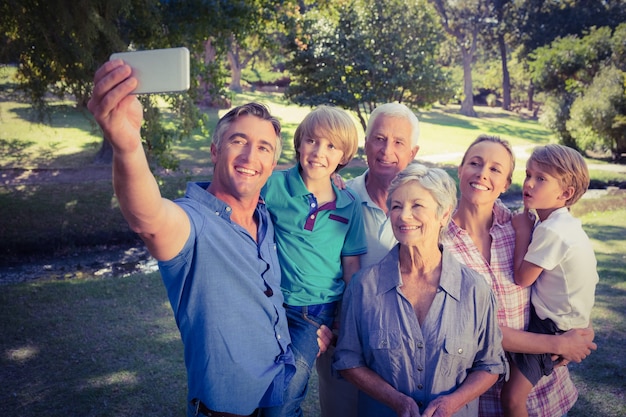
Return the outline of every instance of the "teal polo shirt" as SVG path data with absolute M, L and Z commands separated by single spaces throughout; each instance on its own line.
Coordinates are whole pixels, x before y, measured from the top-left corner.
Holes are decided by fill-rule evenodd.
M 341 190 L 333 185 L 336 197 L 335 201 L 319 206 L 315 197 L 306 187 L 299 173 L 299 164 L 287 170 L 274 172 L 268 180 L 262 192 L 265 201 L 275 227 L 275 237 L 282 274 L 281 287 L 287 304 L 295 306 L 303 306 L 327 303 L 340 300 L 345 288 L 341 263 L 341 256 L 358 256 L 368 252 L 363 224 L 362 211 L 360 198 L 349 188 Z

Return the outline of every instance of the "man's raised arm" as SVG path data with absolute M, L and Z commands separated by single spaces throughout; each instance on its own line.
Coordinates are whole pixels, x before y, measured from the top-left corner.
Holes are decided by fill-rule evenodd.
M 131 76 L 131 68 L 119 60 L 106 62 L 95 74 L 93 94 L 87 106 L 104 132 L 105 139 L 109 141 L 113 149 L 113 185 L 123 214 L 130 226 L 144 241 L 149 251 L 156 259 L 163 260 L 171 259 L 180 251 L 189 235 L 190 227 L 187 215 L 174 203 L 162 197 L 156 181 L 149 167 L 142 144 L 140 130 L 143 119 L 143 109 L 136 96 L 131 94 L 137 84 L 137 80 Z

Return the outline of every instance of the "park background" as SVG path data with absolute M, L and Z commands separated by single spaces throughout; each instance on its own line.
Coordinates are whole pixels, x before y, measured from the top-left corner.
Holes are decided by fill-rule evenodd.
M 577 148 L 587 156 L 593 190 L 573 208 L 594 243 L 601 280 L 592 317 L 599 349 L 581 364 L 569 365 L 581 396 L 570 416 L 626 416 L 625 358 L 620 352 L 625 340 L 626 285 L 625 281 L 626 227 L 624 145 L 626 45 L 626 9 L 624 1 L 423 1 L 253 2 L 120 0 L 110 1 L 23 3 L 19 8 L 7 1 L 0 4 L 1 21 L 0 68 L 0 346 L 0 415 L 116 416 L 153 415 L 184 416 L 186 383 L 181 344 L 158 272 L 121 216 L 112 190 L 106 143 L 85 108 L 94 71 L 110 53 L 130 47 L 141 49 L 185 45 L 192 49 L 194 82 L 188 94 L 141 97 L 146 108 L 145 147 L 166 197 L 179 197 L 187 180 L 210 179 L 209 136 L 216 121 L 229 107 L 253 100 L 267 104 L 283 123 L 286 146 L 280 161 L 281 168 L 293 165 L 292 137 L 297 125 L 314 105 L 328 103 L 347 108 L 361 127 L 377 103 L 399 100 L 413 107 L 421 122 L 419 161 L 440 166 L 455 176 L 461 153 L 479 133 L 491 133 L 512 141 L 518 159 L 513 186 L 504 197 L 511 207 L 518 207 L 525 159 L 533 146 L 557 141 Z M 348 179 L 366 169 L 362 153 L 341 174 Z M 314 377 L 304 415 L 318 416 Z

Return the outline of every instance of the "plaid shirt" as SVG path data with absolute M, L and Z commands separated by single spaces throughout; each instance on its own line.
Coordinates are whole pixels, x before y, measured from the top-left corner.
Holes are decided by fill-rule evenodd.
M 515 285 L 513 277 L 513 266 L 515 239 L 515 233 L 511 223 L 511 212 L 498 200 L 494 206 L 493 213 L 494 220 L 490 233 L 492 239 L 491 254 L 491 264 L 487 263 L 467 232 L 451 221 L 442 242 L 458 260 L 480 273 L 492 287 L 498 303 L 498 321 L 500 326 L 518 329 L 526 329 L 529 320 L 530 298 L 530 287 L 525 288 Z M 555 369 L 551 376 L 543 377 L 530 393 L 527 402 L 529 417 L 559 417 L 565 415 L 577 400 L 578 393 L 570 378 L 567 367 L 562 366 Z M 502 417 L 503 413 L 500 403 L 500 393 L 503 383 L 499 381 L 480 397 L 479 417 Z

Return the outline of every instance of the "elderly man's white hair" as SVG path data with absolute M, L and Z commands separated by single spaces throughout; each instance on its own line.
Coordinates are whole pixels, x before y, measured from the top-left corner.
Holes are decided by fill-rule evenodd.
M 413 147 L 417 145 L 420 132 L 418 119 L 414 112 L 405 105 L 401 103 L 393 102 L 389 102 L 381 105 L 375 108 L 370 115 L 365 133 L 365 141 L 369 140 L 370 133 L 375 121 L 379 116 L 384 115 L 390 117 L 404 118 L 409 121 L 411 128 L 411 146 Z

